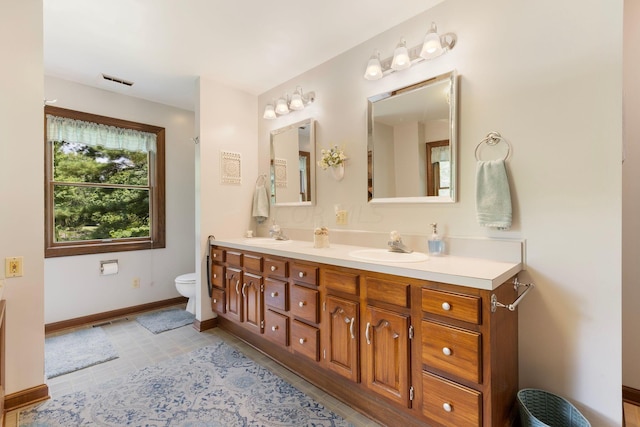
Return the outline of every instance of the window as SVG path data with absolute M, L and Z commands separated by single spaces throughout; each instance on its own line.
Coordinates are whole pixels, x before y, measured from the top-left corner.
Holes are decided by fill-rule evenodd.
M 164 167 L 165 153 L 164 128 L 54 107 L 45 106 L 45 257 L 51 257 L 160 248 L 165 248 L 165 178 Z

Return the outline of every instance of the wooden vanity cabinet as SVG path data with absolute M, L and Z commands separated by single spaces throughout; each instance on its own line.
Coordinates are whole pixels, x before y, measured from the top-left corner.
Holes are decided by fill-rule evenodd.
M 513 301 L 518 294 L 510 281 L 491 291 L 310 262 L 221 247 L 214 247 L 218 258 L 212 271 L 225 274 L 222 288 L 215 284 L 212 306 L 220 316 L 219 325 L 357 410 L 386 425 L 416 426 L 481 427 L 512 426 L 518 416 L 515 400 L 518 384 L 517 313 L 502 309 L 491 312 L 491 297 L 493 293 L 501 301 Z M 221 308 L 217 295 L 216 291 L 226 293 L 226 304 Z

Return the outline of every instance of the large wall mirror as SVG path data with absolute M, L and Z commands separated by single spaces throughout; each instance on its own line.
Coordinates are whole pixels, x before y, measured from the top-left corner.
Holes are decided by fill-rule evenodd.
M 270 166 L 272 204 L 283 206 L 315 205 L 315 126 L 312 118 L 272 131 L 270 137 L 271 167 Z
M 457 140 L 456 122 L 457 74 L 453 71 L 416 84 L 368 98 L 368 200 L 373 203 L 456 202 L 456 162 Z

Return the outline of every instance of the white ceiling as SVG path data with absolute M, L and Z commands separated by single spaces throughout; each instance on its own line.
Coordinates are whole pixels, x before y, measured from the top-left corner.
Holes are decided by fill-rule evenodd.
M 196 77 L 204 76 L 250 93 L 258 95 L 320 64 L 435 5 L 444 0 L 406 0 L 396 1 L 364 0 L 115 0 L 44 0 L 44 74 L 191 110 L 194 110 Z M 134 82 L 131 88 L 103 81 L 102 73 Z

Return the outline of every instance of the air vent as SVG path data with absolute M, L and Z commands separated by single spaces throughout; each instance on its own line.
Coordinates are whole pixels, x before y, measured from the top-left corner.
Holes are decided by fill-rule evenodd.
M 134 84 L 134 82 L 128 81 L 117 77 L 111 76 L 104 74 L 102 74 L 102 78 L 105 80 L 124 85 L 130 87 Z

